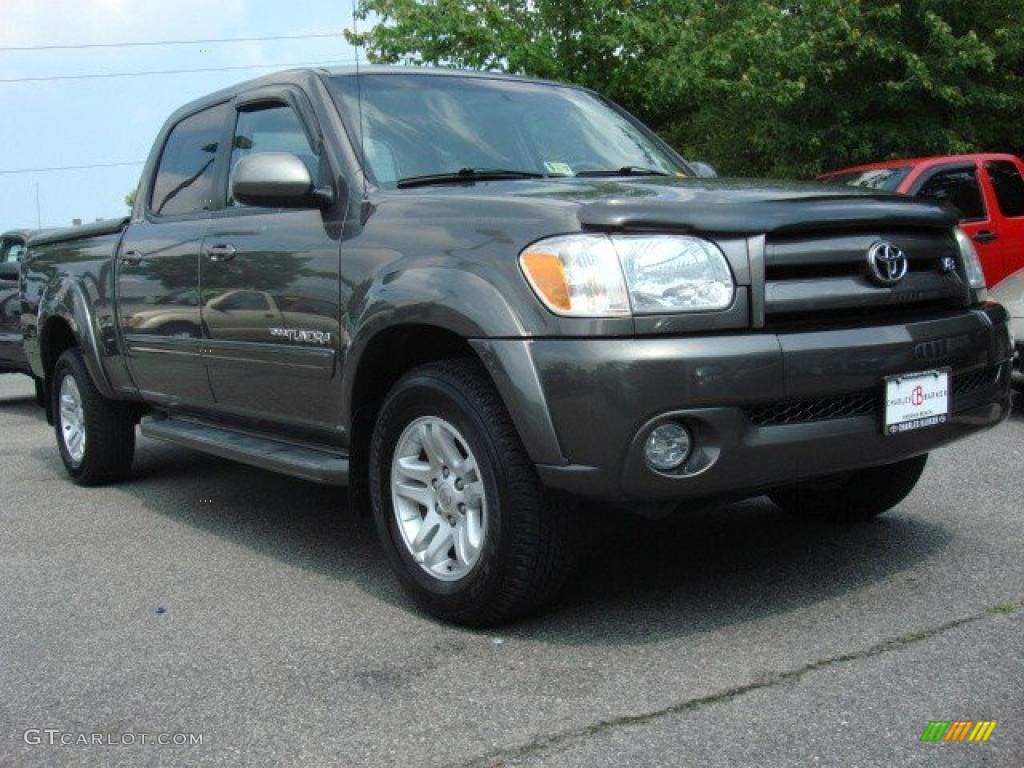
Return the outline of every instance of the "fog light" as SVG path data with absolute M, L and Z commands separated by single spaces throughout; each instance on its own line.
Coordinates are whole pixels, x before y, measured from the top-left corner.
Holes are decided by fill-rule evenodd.
M 648 464 L 655 469 L 661 471 L 670 471 L 678 468 L 686 461 L 691 449 L 691 439 L 689 431 L 680 424 L 670 422 L 658 426 L 650 433 L 645 445 L 645 453 Z

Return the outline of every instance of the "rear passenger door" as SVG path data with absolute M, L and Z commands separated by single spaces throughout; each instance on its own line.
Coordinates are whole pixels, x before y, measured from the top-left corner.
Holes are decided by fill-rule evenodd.
M 229 152 L 225 144 L 232 108 L 229 102 L 210 106 L 181 118 L 167 133 L 152 183 L 148 185 L 143 215 L 132 222 L 125 235 L 117 262 L 118 317 L 126 348 L 128 365 L 135 383 L 149 399 L 168 405 L 210 405 L 212 395 L 202 355 L 203 337 L 200 306 L 199 263 L 201 243 L 205 236 L 211 211 L 224 205 L 217 195 L 217 179 L 223 176 Z
M 1007 159 L 987 161 L 984 165 L 984 178 L 991 191 L 990 196 L 995 202 L 994 206 L 998 221 L 996 231 L 999 238 L 991 244 L 994 255 L 993 261 L 998 263 L 998 271 L 992 277 L 990 283 L 994 285 L 1014 273 L 1024 268 L 1024 180 L 1019 162 Z
M 910 189 L 911 194 L 948 204 L 959 214 L 963 228 L 974 241 L 988 282 L 991 286 L 994 279 L 1001 271 L 1000 257 L 994 245 L 998 238 L 995 222 L 987 205 L 981 183 L 977 162 L 962 162 L 954 164 L 936 166 L 924 172 Z
M 226 207 L 212 216 L 201 257 L 202 317 L 207 337 L 205 358 L 218 411 L 258 430 L 272 423 L 276 430 L 315 431 L 336 422 L 340 409 L 337 363 L 341 347 L 339 262 L 342 216 L 340 207 L 289 209 L 273 209 L 243 205 L 230 198 L 230 172 L 225 182 Z M 233 106 L 233 130 L 229 171 L 246 155 L 264 152 L 289 152 L 303 160 L 318 185 L 329 185 L 331 174 L 316 118 L 305 96 L 297 88 L 282 86 L 258 89 L 238 96 Z

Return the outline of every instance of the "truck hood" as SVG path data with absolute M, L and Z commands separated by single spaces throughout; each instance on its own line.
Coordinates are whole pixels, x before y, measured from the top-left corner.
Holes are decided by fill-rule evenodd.
M 901 227 L 947 229 L 958 223 L 955 216 L 942 205 L 894 194 L 813 182 L 772 182 L 738 179 L 675 179 L 656 177 L 607 179 L 575 178 L 484 182 L 402 191 L 434 197 L 476 198 L 490 202 L 509 197 L 576 205 L 581 230 L 617 231 L 661 229 L 731 234 L 791 233 L 800 231 L 830 229 L 897 228 Z

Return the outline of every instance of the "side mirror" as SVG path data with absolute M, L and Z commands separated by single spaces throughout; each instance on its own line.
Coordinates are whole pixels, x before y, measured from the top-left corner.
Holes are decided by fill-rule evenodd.
M 328 190 L 315 188 L 311 174 L 304 162 L 293 154 L 280 152 L 266 152 L 244 156 L 236 165 L 232 177 L 231 192 L 234 199 L 244 204 L 253 206 L 291 208 L 322 207 L 333 202 L 333 194 Z
M 718 177 L 718 172 L 711 164 L 701 161 L 690 161 L 689 164 L 699 178 L 714 178 Z
M 12 261 L 8 262 L 0 262 L 0 280 L 4 281 L 17 282 L 20 276 L 20 264 L 16 261 Z

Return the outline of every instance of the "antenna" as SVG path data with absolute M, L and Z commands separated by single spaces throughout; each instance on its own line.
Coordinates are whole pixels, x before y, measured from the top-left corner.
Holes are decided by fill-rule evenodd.
M 41 224 L 41 217 L 40 194 L 39 185 L 37 182 L 35 186 L 36 198 L 37 222 L 37 229 L 42 229 Z
M 363 198 L 366 199 L 368 185 L 366 168 L 367 162 L 365 149 L 362 87 L 360 65 L 360 44 L 358 34 L 358 23 L 357 0 L 352 0 L 352 24 L 353 36 L 356 42 L 354 47 L 357 94 L 357 106 L 359 126 L 358 130 L 359 138 L 359 157 L 361 165 L 361 171 L 363 186 Z

